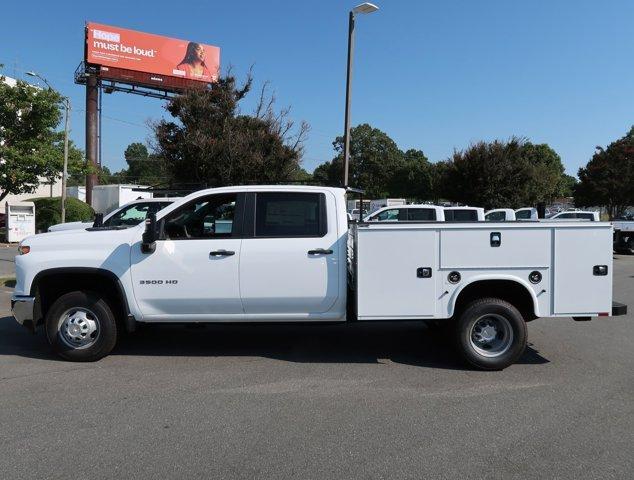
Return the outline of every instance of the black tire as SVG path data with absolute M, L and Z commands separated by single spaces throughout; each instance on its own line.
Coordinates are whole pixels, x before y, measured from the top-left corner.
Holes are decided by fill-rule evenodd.
M 627 241 L 626 246 L 624 250 L 625 253 L 630 255 L 634 255 L 634 237 L 629 237 L 629 239 Z
M 459 352 L 467 363 L 481 370 L 501 370 L 516 362 L 524 353 L 527 342 L 527 330 L 526 323 L 519 311 L 509 302 L 495 298 L 484 298 L 470 303 L 460 314 L 455 325 L 455 339 Z M 494 349 L 486 351 L 487 343 L 478 343 L 474 336 L 483 338 L 476 330 L 484 323 L 498 325 L 499 333 L 489 345 L 500 344 L 499 353 Z M 498 330 L 487 330 L 487 332 L 498 332 Z M 477 321 L 479 326 L 475 327 Z
M 54 351 L 63 358 L 70 361 L 85 362 L 96 361 L 108 355 L 115 345 L 117 340 L 117 325 L 111 309 L 105 299 L 92 292 L 74 291 L 61 296 L 48 310 L 45 321 L 47 338 Z M 86 345 L 74 344 L 71 338 L 63 335 L 62 331 L 68 332 L 68 329 L 64 329 L 65 319 L 72 316 L 74 308 L 87 313 L 91 326 L 96 326 L 91 339 L 84 340 L 80 338 L 77 342 L 87 341 Z M 75 335 L 79 337 L 83 334 L 79 326 Z M 89 331 L 88 326 L 85 331 Z M 70 311 L 71 315 L 67 315 Z

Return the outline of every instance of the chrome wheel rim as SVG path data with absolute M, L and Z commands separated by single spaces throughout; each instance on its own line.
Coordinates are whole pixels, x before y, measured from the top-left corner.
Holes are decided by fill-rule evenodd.
M 68 310 L 61 315 L 59 322 L 59 338 L 69 347 L 75 349 L 84 349 L 89 347 L 95 343 L 99 337 L 100 329 L 98 317 L 91 310 L 81 307 L 77 307 Z
M 480 355 L 490 358 L 501 356 L 509 350 L 513 341 L 513 330 L 510 323 L 505 317 L 495 314 L 487 314 L 476 319 L 471 328 L 469 337 L 472 348 Z

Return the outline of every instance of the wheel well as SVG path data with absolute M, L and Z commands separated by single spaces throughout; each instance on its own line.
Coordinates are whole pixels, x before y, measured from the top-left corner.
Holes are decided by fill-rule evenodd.
M 127 302 L 117 276 L 109 272 L 96 269 L 91 271 L 65 269 L 60 271 L 42 272 L 35 278 L 31 289 L 37 299 L 37 303 L 39 308 L 37 324 L 41 324 L 52 304 L 62 295 L 75 291 L 92 291 L 103 297 L 107 301 L 115 316 L 117 322 L 122 322 L 126 319 L 129 312 Z
M 490 297 L 504 300 L 510 303 L 518 309 L 526 321 L 536 319 L 533 299 L 526 287 L 516 281 L 508 280 L 480 280 L 472 283 L 466 286 L 459 294 L 455 304 L 454 312 L 454 316 L 460 313 L 468 304 L 477 299 Z

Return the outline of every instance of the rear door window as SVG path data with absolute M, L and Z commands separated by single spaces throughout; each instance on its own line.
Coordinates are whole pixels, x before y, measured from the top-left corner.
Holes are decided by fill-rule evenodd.
M 457 209 L 453 210 L 445 210 L 445 219 L 448 221 L 477 221 L 477 212 L 474 210 L 470 210 Z
M 408 208 L 407 211 L 407 219 L 410 221 L 432 221 L 437 219 L 435 210 L 430 208 Z
M 256 194 L 255 215 L 255 237 L 323 237 L 327 232 L 325 204 L 325 197 L 323 193 L 283 192 L 285 193 L 265 192 Z

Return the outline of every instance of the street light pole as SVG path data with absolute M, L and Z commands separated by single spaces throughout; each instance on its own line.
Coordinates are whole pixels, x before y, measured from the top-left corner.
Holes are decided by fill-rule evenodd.
M 349 11 L 349 18 L 348 41 L 347 68 L 346 93 L 345 105 L 344 144 L 344 170 L 343 187 L 346 188 L 349 186 L 349 165 L 350 143 L 350 115 L 351 97 L 352 63 L 354 44 L 354 32 L 355 16 L 353 11 Z
M 68 141 L 70 122 L 70 115 L 71 105 L 70 100 L 67 96 L 62 96 L 64 104 L 65 112 L 64 146 L 63 168 L 61 202 L 61 222 L 65 224 L 65 217 L 66 187 L 68 164 Z M 50 90 L 55 90 L 45 78 L 36 72 L 30 71 L 25 73 L 26 74 L 37 78 L 44 82 Z
M 344 189 L 349 186 L 350 138 L 350 118 L 352 79 L 352 68 L 354 48 L 354 40 L 355 14 L 367 14 L 372 13 L 378 10 L 377 6 L 371 3 L 366 2 L 352 9 L 349 13 L 348 46 L 347 59 L 346 93 L 345 104 L 344 137 L 344 162 L 343 183 Z

